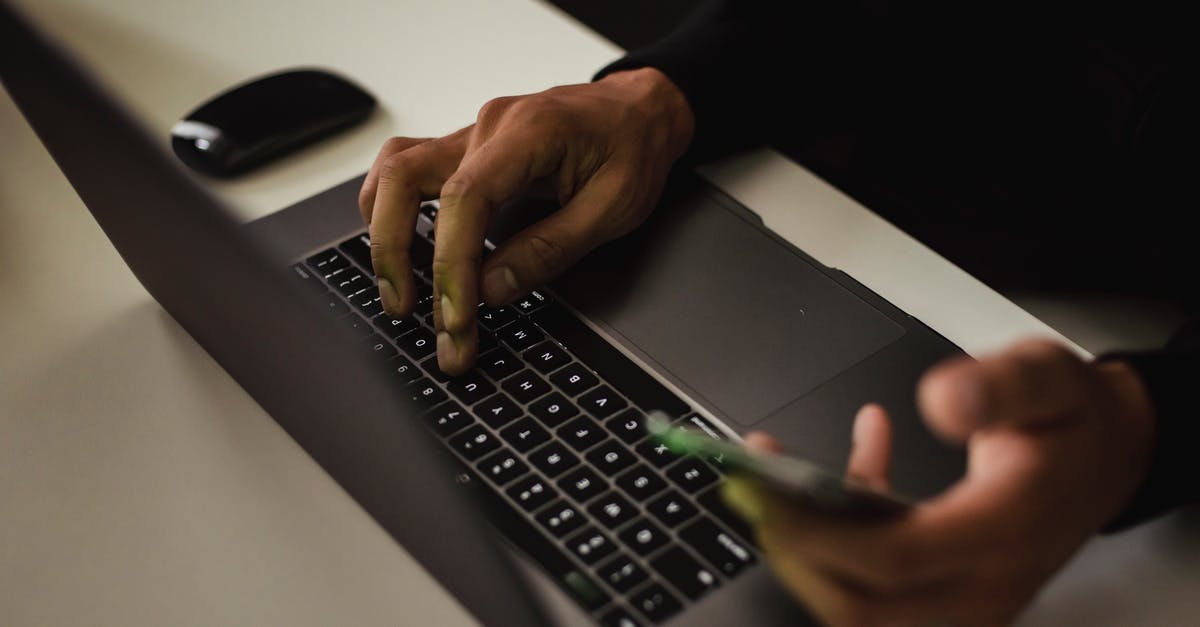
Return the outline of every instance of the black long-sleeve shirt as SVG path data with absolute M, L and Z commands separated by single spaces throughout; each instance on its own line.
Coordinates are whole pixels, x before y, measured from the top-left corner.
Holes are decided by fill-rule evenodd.
M 772 142 L 956 262 L 993 284 L 1149 292 L 1194 306 L 1200 299 L 1200 254 L 1186 220 L 1196 209 L 1198 82 L 1195 45 L 1175 2 L 1014 2 L 994 4 L 947 2 L 720 0 L 705 5 L 672 34 L 652 46 L 631 52 L 597 74 L 649 66 L 659 68 L 682 90 L 696 117 L 695 135 L 686 159 L 702 161 L 750 146 Z M 1137 496 L 1109 528 L 1121 528 L 1181 504 L 1200 501 L 1200 456 L 1190 451 L 1200 432 L 1200 422 L 1185 390 L 1200 383 L 1200 328 L 1193 323 L 1160 351 L 1117 355 L 1133 364 L 1150 391 L 1158 420 L 1153 466 Z

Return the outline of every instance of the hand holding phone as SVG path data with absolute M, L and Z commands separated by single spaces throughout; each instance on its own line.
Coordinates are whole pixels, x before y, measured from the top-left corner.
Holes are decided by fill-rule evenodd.
M 756 453 L 739 446 L 691 429 L 672 426 L 662 412 L 654 412 L 647 418 L 647 429 L 655 439 L 676 453 L 704 457 L 721 457 L 724 467 L 757 479 L 776 491 L 823 514 L 858 519 L 870 519 L 894 517 L 904 513 L 912 507 L 911 503 L 901 497 L 876 491 L 858 483 L 827 471 L 809 462 L 787 456 Z

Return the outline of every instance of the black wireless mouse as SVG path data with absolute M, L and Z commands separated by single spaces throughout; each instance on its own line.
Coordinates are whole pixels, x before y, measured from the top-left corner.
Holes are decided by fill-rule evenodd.
M 375 98 L 344 78 L 321 70 L 300 69 L 269 75 L 237 86 L 203 104 L 175 125 L 171 131 L 173 152 L 188 166 L 206 174 L 223 177 L 236 175 L 362 121 L 375 108 Z

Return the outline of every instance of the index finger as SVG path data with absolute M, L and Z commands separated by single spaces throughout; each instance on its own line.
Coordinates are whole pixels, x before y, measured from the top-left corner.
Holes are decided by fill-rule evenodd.
M 438 356 L 440 369 L 449 374 L 462 373 L 473 363 L 475 352 L 475 315 L 479 302 L 479 275 L 486 229 L 496 208 L 513 199 L 529 187 L 532 182 L 551 173 L 562 161 L 561 145 L 548 134 L 521 127 L 512 131 L 502 132 L 490 138 L 464 158 L 458 169 L 442 186 L 436 230 L 433 270 L 435 327 L 438 332 Z
M 379 166 L 370 223 L 371 258 L 379 289 L 382 303 L 390 315 L 403 316 L 411 312 L 416 301 L 416 287 L 413 280 L 410 250 L 420 202 L 436 196 L 442 183 L 454 170 L 461 158 L 462 144 L 455 134 L 445 138 L 424 142 L 387 157 Z

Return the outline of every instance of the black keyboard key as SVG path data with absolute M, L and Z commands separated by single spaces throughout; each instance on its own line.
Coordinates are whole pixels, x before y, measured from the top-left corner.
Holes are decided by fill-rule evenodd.
M 497 438 L 481 426 L 476 424 L 468 428 L 450 439 L 450 446 L 465 458 L 469 460 L 474 460 L 500 447 Z
M 681 424 L 698 432 L 707 435 L 715 440 L 723 441 L 727 440 L 726 436 L 714 425 L 707 419 L 702 416 L 693 413 L 681 420 Z M 715 465 L 718 472 L 725 473 L 724 464 L 724 460 L 715 456 L 706 458 Z
M 477 319 L 480 326 L 490 331 L 495 331 L 516 320 L 517 316 L 513 310 L 508 307 L 491 308 L 486 305 L 482 304 L 478 306 Z
M 578 503 L 584 504 L 607 490 L 609 483 L 588 466 L 581 466 L 560 479 L 557 484 L 564 493 Z
M 727 439 L 723 433 L 706 418 L 696 413 L 692 413 L 677 422 L 682 426 L 687 427 L 702 433 L 715 440 L 725 440 Z
M 594 374 L 579 362 L 574 362 L 556 372 L 550 376 L 551 382 L 570 397 L 575 397 L 598 384 L 599 380 Z
M 640 518 L 624 528 L 619 535 L 622 541 L 639 555 L 646 556 L 652 553 L 667 543 L 669 538 L 666 532 L 648 519 Z
M 386 366 L 390 372 L 402 382 L 407 383 L 421 377 L 421 372 L 415 367 L 413 363 L 403 356 L 397 355 L 387 362 Z
M 522 319 L 508 325 L 496 332 L 497 337 L 514 350 L 519 352 L 529 348 L 544 339 L 544 333 L 529 321 Z
M 373 324 L 379 332 L 390 339 L 395 339 L 400 337 L 407 333 L 420 327 L 420 323 L 415 318 L 408 316 L 401 318 L 394 318 L 385 313 L 375 316 L 372 320 Z
M 578 400 L 579 404 L 589 413 L 599 419 L 604 419 L 627 406 L 627 402 L 607 385 L 603 385 L 581 396 Z
M 689 457 L 667 470 L 667 476 L 675 483 L 689 493 L 695 493 L 717 481 L 719 477 L 705 462 Z
M 643 464 L 639 464 L 618 477 L 616 481 L 619 486 L 636 501 L 644 501 L 666 488 L 666 483 L 654 470 Z
M 661 585 L 657 583 L 651 583 L 630 596 L 630 604 L 652 622 L 662 622 L 679 612 L 682 608 L 681 602 L 676 598 Z
M 370 271 L 373 275 L 373 267 L 371 259 L 369 234 L 363 233 L 343 241 L 338 248 L 347 255 L 352 258 L 365 270 Z
M 445 383 L 450 380 L 450 376 L 442 372 L 438 363 L 436 355 L 432 355 L 420 363 L 422 370 L 429 376 L 438 382 Z
M 521 416 L 524 411 L 503 393 L 498 393 L 479 403 L 472 409 L 476 416 L 493 428 L 499 428 Z
M 436 351 L 436 339 L 432 332 L 426 328 L 418 328 L 396 340 L 404 352 L 413 359 L 419 361 L 432 354 Z
M 648 435 L 646 428 L 646 416 L 637 409 L 628 409 L 606 421 L 605 425 L 608 430 L 628 444 L 632 444 L 642 439 Z
M 708 567 L 702 564 L 681 547 L 675 545 L 651 561 L 652 567 L 673 586 L 691 599 L 696 600 L 720 585 L 718 578 Z
M 598 576 L 615 590 L 621 593 L 627 592 L 647 579 L 647 572 L 636 562 L 625 554 L 618 555 L 599 566 L 596 570 Z
M 579 459 L 559 442 L 553 441 L 529 455 L 529 459 L 535 466 L 550 478 L 556 477 L 571 468 L 579 464 Z
M 529 468 L 519 457 L 510 450 L 504 449 L 486 458 L 476 465 L 481 475 L 490 479 L 499 486 L 503 486 L 528 472 Z
M 679 460 L 681 455 L 673 452 L 664 444 L 653 438 L 649 438 L 636 446 L 635 448 L 639 455 L 657 468 L 663 468 Z
M 470 470 L 464 469 L 458 476 L 464 489 L 471 490 L 484 507 L 488 521 L 495 526 L 514 544 L 539 563 L 556 583 L 573 598 L 589 611 L 599 609 L 610 601 L 610 597 L 587 575 L 578 568 L 568 555 L 527 519 L 518 512 L 511 503 L 481 483 Z
M 611 599 L 591 578 L 577 571 L 572 571 L 564 576 L 560 585 L 566 589 L 583 607 L 590 611 L 596 610 L 607 604 Z
M 670 528 L 675 528 L 689 520 L 698 513 L 697 507 L 690 502 L 675 490 L 669 490 L 668 492 L 652 500 L 647 506 L 648 511 L 663 524 Z
M 631 361 L 571 313 L 556 305 L 548 305 L 535 313 L 530 317 L 559 342 L 611 384 L 628 396 L 633 403 L 644 410 L 659 409 L 672 416 L 681 416 L 690 411 L 690 406 Z
M 365 338 L 365 343 L 371 353 L 381 360 L 386 361 L 398 355 L 397 349 L 390 343 L 377 334 L 373 333 Z
M 494 393 L 497 388 L 477 370 L 473 370 L 452 379 L 447 384 L 447 390 L 466 405 L 473 405 Z
M 570 360 L 569 356 L 553 341 L 544 341 L 530 348 L 523 353 L 524 359 L 542 373 L 549 373 L 567 364 Z
M 512 307 L 523 314 L 529 314 L 541 308 L 550 301 L 549 296 L 543 292 L 535 290 L 529 293 L 526 297 L 519 299 L 513 303 Z
M 343 295 L 349 297 L 365 289 L 372 287 L 375 284 L 371 278 L 358 271 L 354 271 L 349 273 L 341 273 L 332 278 L 330 282 L 334 289 Z
M 706 517 L 703 517 L 680 530 L 680 537 L 699 553 L 709 564 L 727 576 L 733 576 L 756 560 L 750 548 L 739 539 L 719 527 Z
M 372 286 L 356 294 L 352 300 L 360 314 L 368 318 L 372 318 L 381 313 L 383 308 L 377 287 Z
M 616 441 L 610 439 L 587 453 L 586 457 L 600 472 L 607 476 L 613 476 L 633 465 L 637 460 L 629 450 Z
M 587 564 L 593 564 L 616 551 L 612 540 L 606 535 L 593 526 L 589 526 L 582 531 L 571 537 L 565 542 L 567 549 L 571 551 L 582 561 Z
M 551 435 L 539 424 L 531 418 L 525 417 L 505 428 L 500 432 L 505 441 L 522 453 L 526 452 L 548 441 Z
M 477 346 L 477 354 L 480 355 L 498 347 L 498 344 L 492 335 L 480 329 L 478 333 Z
M 324 277 L 339 269 L 345 268 L 350 265 L 348 261 L 341 253 L 331 248 L 306 258 L 306 262 L 309 267 L 320 276 Z
M 579 416 L 564 425 L 557 430 L 558 436 L 576 451 L 582 452 L 603 441 L 607 436 L 600 426 L 590 419 L 584 416 Z
M 642 624 L 635 619 L 632 614 L 625 608 L 617 606 L 602 614 L 601 623 L 606 627 L 642 627 Z
M 744 519 L 726 505 L 720 493 L 719 485 L 698 496 L 697 499 L 702 507 L 709 513 L 717 518 L 733 531 L 751 544 L 756 545 L 756 539 L 752 528 Z
M 529 405 L 529 411 L 549 427 L 555 427 L 561 424 L 566 420 L 578 414 L 578 408 L 558 392 L 552 392 Z
M 425 421 L 433 428 L 435 432 L 444 437 L 452 434 L 475 422 L 466 410 L 453 401 L 447 401 L 424 414 Z
M 504 390 L 521 403 L 529 403 L 551 390 L 550 386 L 539 376 L 529 369 L 525 369 L 507 379 L 502 385 Z
M 588 511 L 598 520 L 609 529 L 615 529 L 637 516 L 637 508 L 618 492 L 610 491 L 588 506 Z
M 521 362 L 515 355 L 503 348 L 499 348 L 481 355 L 477 363 L 478 367 L 494 380 L 500 381 L 519 371 L 523 367 Z
M 357 337 L 366 337 L 374 333 L 370 324 L 357 315 L 348 315 L 339 321 L 354 333 Z
M 426 377 L 421 377 L 406 385 L 406 389 L 408 393 L 421 407 L 430 408 L 446 400 L 447 396 L 432 380 Z
M 421 215 L 424 215 L 431 223 L 435 222 L 439 209 L 439 203 L 431 201 L 430 202 L 421 203 L 419 210 Z
M 535 475 L 529 475 L 506 490 L 507 495 L 528 512 L 533 512 L 557 497 L 556 491 L 542 479 Z
M 556 537 L 561 537 L 576 530 L 584 524 L 585 518 L 575 507 L 560 499 L 538 513 L 535 517 L 546 530 Z
M 428 324 L 433 325 L 432 314 L 432 306 L 434 298 L 431 286 L 418 284 L 418 297 L 414 304 L 413 315 L 417 316 L 425 320 Z

